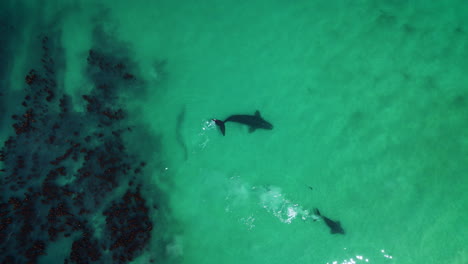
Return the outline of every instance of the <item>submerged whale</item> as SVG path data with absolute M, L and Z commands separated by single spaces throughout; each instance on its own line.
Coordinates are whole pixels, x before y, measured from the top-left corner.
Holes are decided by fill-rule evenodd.
M 265 129 L 269 130 L 273 129 L 273 125 L 267 121 L 262 118 L 259 111 L 257 110 L 254 115 L 233 115 L 229 116 L 226 120 L 222 121 L 217 119 L 211 119 L 217 124 L 215 125 L 219 126 L 224 137 L 225 133 L 225 123 L 228 122 L 234 122 L 242 124 L 249 126 L 249 132 L 253 132 L 257 129 Z
M 333 234 L 345 234 L 345 232 L 341 225 L 339 221 L 334 221 L 324 216 L 322 216 L 317 208 L 315 208 L 314 211 L 315 214 L 319 217 L 323 219 L 326 224 L 330 229 L 330 233 Z

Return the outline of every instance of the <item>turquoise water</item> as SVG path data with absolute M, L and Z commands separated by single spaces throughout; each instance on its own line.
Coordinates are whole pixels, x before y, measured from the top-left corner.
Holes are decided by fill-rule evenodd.
M 9 73 L 2 85 L 9 87 L 0 101 L 8 114 L 19 110 L 9 102 L 23 89 L 30 49 L 39 33 L 59 32 L 64 54 L 59 86 L 73 97 L 77 113 L 85 110 L 80 95 L 95 89 L 83 75 L 88 51 L 96 41 L 94 32 L 98 26 L 110 40 L 104 41 L 109 51 L 118 54 L 122 52 L 136 62 L 135 70 L 141 82 L 120 92 L 119 102 L 127 108 L 135 133 L 128 135 L 126 149 L 145 156 L 148 166 L 140 177 L 148 203 L 163 198 L 168 214 L 151 211 L 155 225 L 149 243 L 133 263 L 149 263 L 150 259 L 162 263 L 468 263 L 468 177 L 468 2 L 455 0 L 432 3 L 425 1 L 278 1 L 167 1 L 101 1 L 59 1 L 47 4 L 6 2 L 4 12 L 19 22 L 6 43 L 15 56 L 11 56 L 4 71 Z M 249 134 L 247 127 L 232 123 L 226 123 L 226 137 L 221 134 L 210 118 L 224 119 L 232 114 L 253 114 L 256 109 L 275 126 L 273 130 L 259 130 Z M 312 208 L 319 208 L 323 215 L 341 222 L 346 234 L 331 234 L 323 220 L 313 221 Z M 60 248 L 69 247 L 73 241 L 64 239 L 63 246 L 50 246 L 39 262 L 63 258 Z M 6 126 L 11 121 L 4 121 L 3 137 L 15 132 Z M 96 230 L 103 220 L 96 214 Z

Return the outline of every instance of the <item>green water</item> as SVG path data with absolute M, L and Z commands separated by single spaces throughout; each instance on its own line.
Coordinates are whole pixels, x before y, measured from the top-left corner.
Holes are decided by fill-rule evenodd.
M 164 139 L 161 151 L 163 170 L 154 169 L 147 174 L 149 184 L 156 184 L 167 193 L 174 222 L 171 243 L 165 247 L 171 263 L 442 263 L 460 264 L 468 262 L 468 60 L 468 2 L 462 1 L 358 1 L 165 1 L 72 1 L 41 5 L 33 3 L 22 11 L 41 21 L 57 21 L 53 26 L 62 31 L 62 41 L 67 57 L 63 82 L 66 91 L 78 95 L 87 89 L 80 71 L 83 67 L 82 55 L 88 51 L 95 23 L 104 23 L 104 30 L 129 49 L 137 62 L 146 86 L 145 92 L 126 102 L 134 118 Z M 246 127 L 228 122 L 224 138 L 210 118 L 224 119 L 232 114 L 253 114 L 256 109 L 275 126 L 272 131 L 260 130 L 250 133 Z M 319 208 L 323 215 L 341 222 L 346 234 L 331 234 L 323 221 L 314 222 L 310 217 L 313 208 Z M 152 152 L 152 146 L 142 138 L 134 138 L 130 148 Z M 167 60 L 166 73 L 157 72 L 157 60 Z M 25 47 L 18 47 L 20 60 L 30 38 L 23 36 Z M 148 263 L 149 253 L 137 259 L 134 263 Z M 32 21 L 26 24 L 32 36 L 35 28 Z M 157 243 L 159 234 L 155 234 L 149 249 Z M 22 68 L 15 75 L 24 76 Z

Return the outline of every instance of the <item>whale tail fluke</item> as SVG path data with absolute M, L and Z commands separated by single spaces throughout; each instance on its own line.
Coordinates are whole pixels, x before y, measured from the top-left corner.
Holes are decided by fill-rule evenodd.
M 314 208 L 314 213 L 316 216 L 321 217 L 321 215 L 318 209 L 316 208 Z
M 225 122 L 217 119 L 212 119 L 215 123 L 220 129 L 222 134 L 223 134 L 224 137 L 225 133 Z

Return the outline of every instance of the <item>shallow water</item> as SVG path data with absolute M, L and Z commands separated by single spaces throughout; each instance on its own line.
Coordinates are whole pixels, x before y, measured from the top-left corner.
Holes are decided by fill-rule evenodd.
M 154 228 L 150 243 L 134 263 L 148 263 L 149 259 L 172 263 L 466 263 L 468 259 L 468 194 L 468 118 L 468 3 L 452 0 L 441 3 L 390 1 L 383 3 L 362 0 L 331 3 L 327 1 L 253 1 L 242 3 L 238 1 L 141 1 L 130 4 L 126 1 L 58 1 L 41 6 L 34 1 L 4 2 L 4 16 L 17 25 L 10 30 L 3 26 L 8 63 L 1 68 L 5 90 L 0 102 L 4 110 L 2 137 L 11 134 L 9 115 L 17 111 L 25 76 L 29 70 L 28 53 L 40 33 L 59 32 L 64 55 L 59 87 L 74 98 L 75 111 L 84 111 L 81 95 L 95 89 L 83 75 L 88 51 L 97 41 L 116 54 L 122 54 L 135 60 L 134 71 L 142 83 L 119 92 L 136 130 L 143 127 L 148 134 L 129 135 L 126 148 L 150 158 L 141 182 L 160 188 L 170 212 L 164 229 Z M 253 114 L 256 110 L 274 126 L 274 130 L 259 130 L 249 134 L 247 127 L 233 123 L 226 123 L 226 136 L 222 136 L 210 118 L 224 119 L 233 114 Z M 322 214 L 341 223 L 346 233 L 331 235 L 323 220 L 313 221 L 312 208 L 319 208 Z M 148 201 L 160 199 L 147 186 L 145 196 Z M 46 257 L 62 256 L 51 245 Z M 105 33 L 106 39 L 96 39 L 96 28 Z M 152 136 L 160 138 L 161 144 L 149 141 Z M 156 227 L 161 215 L 154 214 Z

